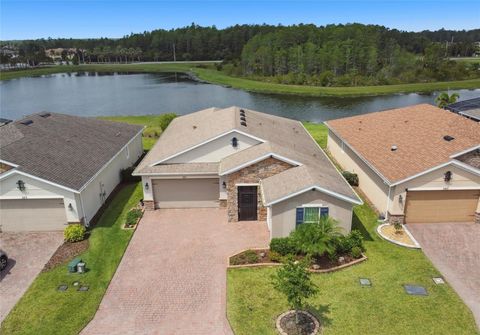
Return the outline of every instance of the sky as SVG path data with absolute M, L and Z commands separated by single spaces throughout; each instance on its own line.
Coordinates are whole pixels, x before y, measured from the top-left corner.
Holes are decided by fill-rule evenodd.
M 386 0 L 354 1 L 344 1 L 300 0 L 294 1 L 282 0 L 254 1 L 250 0 L 242 1 L 227 0 L 223 1 L 173 1 L 151 0 L 147 1 L 123 0 L 65 0 L 61 1 L 39 0 L 30 1 L 18 0 L 0 0 L 0 40 L 68 37 L 75 38 L 88 38 L 105 37 L 118 38 L 129 34 L 163 28 L 168 29 L 186 26 L 195 23 L 204 26 L 215 25 L 218 29 L 237 24 L 277 24 L 288 25 L 302 23 L 313 23 L 317 25 L 358 22 L 368 24 L 376 24 L 407 31 L 435 30 L 443 28 L 456 30 L 480 28 L 480 1 L 413 0 L 393 1 Z

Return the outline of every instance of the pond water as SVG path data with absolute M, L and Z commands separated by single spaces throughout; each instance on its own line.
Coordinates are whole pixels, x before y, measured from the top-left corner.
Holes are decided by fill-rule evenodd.
M 235 105 L 259 111 L 301 120 L 306 120 L 318 122 L 337 118 L 421 103 L 434 103 L 436 94 L 400 94 L 384 96 L 348 98 L 306 97 L 245 92 L 241 90 L 197 82 L 180 73 L 140 74 L 104 73 L 64 73 L 38 77 L 28 77 L 0 82 L 0 118 L 16 119 L 29 114 L 41 111 L 47 111 L 84 116 L 133 115 L 159 114 L 173 112 L 180 114 L 190 113 L 213 106 L 224 107 Z M 461 100 L 480 96 L 480 89 L 475 90 L 458 90 Z

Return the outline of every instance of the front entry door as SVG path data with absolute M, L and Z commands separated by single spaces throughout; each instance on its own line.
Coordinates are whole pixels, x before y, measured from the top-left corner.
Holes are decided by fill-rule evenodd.
M 257 186 L 238 186 L 238 221 L 253 221 L 257 220 Z

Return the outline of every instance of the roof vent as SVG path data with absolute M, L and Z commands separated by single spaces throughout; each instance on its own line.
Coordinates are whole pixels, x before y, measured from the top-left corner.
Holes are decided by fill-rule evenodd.
M 241 125 L 247 127 L 247 124 L 244 120 L 243 122 L 242 120 Z
M 44 118 L 48 118 L 47 117 L 51 116 L 51 114 L 47 112 L 43 112 L 38 115 Z
M 449 135 L 445 135 L 444 137 L 443 135 L 443 139 L 448 142 L 449 142 L 455 139 L 455 138 Z
M 21 121 L 20 123 L 24 125 L 29 125 L 33 123 L 33 121 L 29 119 L 27 120 Z
M 396 145 L 392 145 L 391 147 L 391 151 L 397 151 L 398 147 Z

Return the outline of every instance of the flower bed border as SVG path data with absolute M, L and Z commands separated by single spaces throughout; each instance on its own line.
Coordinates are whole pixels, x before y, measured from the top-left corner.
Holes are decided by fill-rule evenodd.
M 310 334 L 314 335 L 320 332 L 321 329 L 319 320 L 311 313 L 307 311 L 301 310 L 299 310 L 298 313 L 306 315 L 313 319 L 315 326 L 314 331 Z M 285 332 L 284 332 L 280 324 L 282 318 L 288 315 L 297 312 L 294 310 L 289 310 L 279 315 L 276 320 L 276 328 L 281 335 L 289 335 Z
M 122 224 L 121 229 L 126 230 L 135 230 L 137 227 L 140 221 L 143 217 L 145 210 L 144 206 L 140 208 L 138 208 L 142 210 L 141 211 L 142 215 L 139 217 L 134 225 L 130 227 L 126 227 L 126 224 L 124 223 Z M 133 207 L 135 208 L 130 209 L 130 211 L 134 209 L 137 209 L 137 207 Z
M 244 268 L 260 267 L 275 266 L 280 266 L 284 263 L 256 263 L 250 264 L 230 265 L 230 258 L 237 255 L 250 250 L 269 250 L 268 246 L 267 248 L 250 248 L 242 250 L 231 255 L 227 259 L 227 269 Z M 327 273 L 336 271 L 358 264 L 367 260 L 369 258 L 364 254 L 362 252 L 362 257 L 351 262 L 334 267 L 327 269 L 322 269 L 316 270 L 309 268 L 308 271 L 312 273 Z
M 397 241 L 394 240 L 386 236 L 381 232 L 381 228 L 385 226 L 390 225 L 390 223 L 386 223 L 379 225 L 376 230 L 378 235 L 383 239 L 392 243 L 406 248 L 415 249 L 421 249 L 420 245 L 409 231 L 406 226 L 402 224 L 402 228 L 406 233 L 412 241 L 414 244 L 413 246 Z

